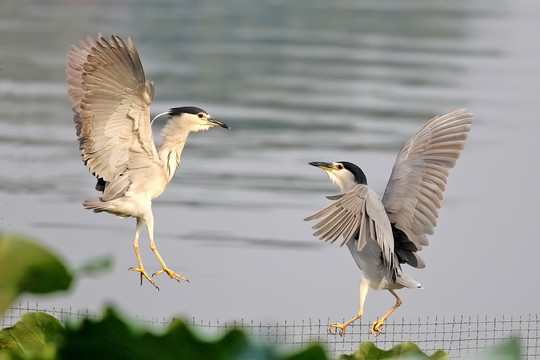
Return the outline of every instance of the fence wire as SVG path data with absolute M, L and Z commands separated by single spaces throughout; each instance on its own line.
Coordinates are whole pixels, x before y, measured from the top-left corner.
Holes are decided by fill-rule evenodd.
M 247 335 L 265 343 L 276 344 L 293 349 L 300 349 L 314 343 L 323 345 L 333 359 L 342 354 L 351 354 L 356 351 L 360 343 L 372 340 L 379 348 L 388 349 L 407 340 L 417 344 L 420 349 L 430 355 L 437 350 L 442 350 L 448 353 L 452 359 L 467 358 L 482 350 L 492 348 L 508 338 L 516 337 L 521 340 L 521 359 L 536 359 L 540 353 L 539 347 L 540 321 L 538 314 L 529 315 L 493 317 L 483 316 L 455 316 L 451 318 L 420 318 L 416 320 L 397 319 L 387 321 L 384 326 L 384 333 L 374 338 L 370 333 L 370 323 L 363 323 L 359 320 L 348 327 L 344 337 L 330 334 L 328 330 L 331 323 L 330 319 L 318 320 L 287 321 L 271 323 L 243 320 L 224 322 L 218 321 L 204 321 L 193 318 L 185 321 L 201 332 L 217 336 L 232 328 L 242 328 Z M 92 318 L 97 319 L 101 317 L 87 310 L 40 308 L 38 304 L 20 303 L 0 315 L 0 329 L 13 326 L 24 313 L 38 311 L 48 313 L 62 322 Z M 137 320 L 153 328 L 162 329 L 171 324 L 172 319 L 145 319 L 139 316 Z

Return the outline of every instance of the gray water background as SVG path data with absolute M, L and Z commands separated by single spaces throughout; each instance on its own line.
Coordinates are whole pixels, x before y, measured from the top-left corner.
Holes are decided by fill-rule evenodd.
M 430 117 L 467 106 L 476 118 L 466 149 L 451 175 L 436 231 L 422 255 L 428 265 L 424 270 L 404 269 L 422 283 L 425 289 L 400 291 L 404 303 L 394 317 L 525 314 L 538 311 L 538 233 L 539 169 L 540 3 L 525 0 L 409 1 L 202 1 L 148 1 L 6 0 L 0 6 L 0 229 L 35 236 L 75 267 L 92 258 L 110 254 L 115 262 L 111 273 L 79 279 L 69 294 L 23 298 L 47 306 L 81 308 L 99 312 L 106 304 L 116 304 L 126 312 L 147 318 L 180 316 L 211 320 L 248 319 L 267 321 L 310 318 L 340 320 L 354 315 L 358 309 L 358 285 L 361 274 L 346 249 L 318 242 L 303 218 L 322 208 L 336 189 L 323 172 L 307 165 L 309 161 L 352 161 L 364 168 L 370 185 L 382 195 L 398 150 Z M 157 84 L 153 115 L 179 105 L 199 105 L 231 126 L 232 130 L 215 129 L 192 135 L 183 154 L 181 168 L 165 193 L 154 201 L 156 245 L 171 268 L 192 281 L 181 285 L 163 276 L 158 277 L 159 292 L 147 283 L 139 287 L 138 276 L 126 269 L 137 264 L 132 248 L 135 220 L 84 211 L 81 201 L 96 196 L 93 179 L 81 162 L 64 75 L 67 48 L 79 40 L 99 32 L 135 37 L 147 77 Z M 395 301 L 388 292 L 369 292 L 364 313 L 369 323 L 383 314 Z M 143 261 L 149 272 L 160 270 L 144 234 L 141 240 Z M 157 137 L 163 124 L 158 122 L 153 129 Z

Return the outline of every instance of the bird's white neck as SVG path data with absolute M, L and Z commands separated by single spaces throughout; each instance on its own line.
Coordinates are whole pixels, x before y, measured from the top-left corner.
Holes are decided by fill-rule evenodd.
M 358 184 L 355 180 L 353 174 L 347 171 L 339 172 L 339 176 L 332 172 L 327 172 L 330 179 L 333 183 L 337 185 L 342 194 L 350 191 Z
M 165 126 L 162 131 L 162 136 L 163 140 L 158 152 L 159 156 L 165 167 L 166 175 L 169 181 L 171 180 L 178 168 L 180 163 L 180 157 L 185 145 L 188 136 L 191 130 L 188 126 L 183 126 L 182 121 L 174 120 L 170 120 Z
M 165 164 L 166 174 L 169 181 L 170 181 L 176 172 L 179 166 L 180 162 L 180 157 L 184 147 L 184 144 L 178 144 L 168 149 L 161 148 L 159 153 L 161 159 Z

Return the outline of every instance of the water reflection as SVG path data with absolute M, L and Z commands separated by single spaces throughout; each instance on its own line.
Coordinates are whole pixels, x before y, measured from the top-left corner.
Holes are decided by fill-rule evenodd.
M 456 308 L 434 306 L 444 292 L 454 305 L 461 303 L 446 292 L 454 273 L 469 280 L 459 288 L 479 296 L 467 305 L 471 312 L 481 308 L 496 295 L 477 295 L 475 284 L 480 282 L 473 267 L 455 268 L 455 258 L 474 265 L 474 239 L 482 239 L 486 226 L 464 235 L 460 218 L 476 219 L 478 202 L 486 202 L 477 189 L 487 188 L 477 163 L 484 164 L 505 131 L 491 125 L 499 112 L 508 113 L 501 101 L 486 101 L 498 89 L 488 84 L 497 74 L 486 73 L 486 66 L 508 55 L 507 46 L 519 44 L 497 40 L 505 31 L 498 24 L 521 23 L 520 15 L 510 16 L 513 3 L 502 1 L 322 1 L 220 2 L 174 1 L 25 1 L 0 4 L 0 47 L 0 197 L 0 228 L 17 229 L 39 237 L 74 263 L 104 252 L 114 254 L 117 267 L 112 274 L 98 280 L 85 279 L 66 301 L 67 306 L 94 308 L 108 298 L 120 303 L 129 311 L 157 317 L 180 313 L 208 318 L 344 317 L 357 306 L 356 289 L 359 274 L 345 250 L 318 243 L 302 219 L 324 204 L 324 196 L 336 192 L 322 175 L 307 167 L 308 160 L 350 160 L 363 165 L 371 185 L 382 193 L 399 147 L 431 116 L 471 105 L 478 121 L 471 134 L 471 144 L 450 180 L 449 195 L 432 246 L 425 249 L 429 270 L 416 275 L 428 289 L 421 293 L 407 292 L 407 314 L 456 312 Z M 134 221 L 85 212 L 79 203 L 94 195 L 92 178 L 81 162 L 64 81 L 65 52 L 72 43 L 98 32 L 134 35 L 149 79 L 156 81 L 156 98 L 152 109 L 155 114 L 177 105 L 199 105 L 234 128 L 228 133 L 211 132 L 190 136 L 178 176 L 154 205 L 156 240 L 170 265 L 188 275 L 193 282 L 188 289 L 160 279 L 161 295 L 137 286 L 137 281 L 126 269 L 136 263 L 131 248 Z M 307 296 L 303 309 L 291 308 L 289 298 Z M 252 296 L 272 302 L 263 313 Z M 388 305 L 372 303 L 371 314 L 379 314 Z M 343 294 L 338 307 L 328 306 L 336 301 L 329 294 Z M 160 123 L 153 128 L 159 142 Z M 247 283 L 253 293 L 243 296 Z M 54 298 L 53 303 L 60 307 L 63 300 Z M 147 306 L 149 299 L 155 302 L 153 309 Z

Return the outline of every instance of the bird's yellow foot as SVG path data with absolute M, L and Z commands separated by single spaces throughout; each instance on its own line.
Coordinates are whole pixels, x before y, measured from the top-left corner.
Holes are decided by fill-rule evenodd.
M 373 336 L 376 336 L 380 334 L 381 333 L 383 333 L 382 328 L 384 321 L 379 320 L 374 322 L 373 322 L 371 326 L 371 332 Z
M 129 270 L 139 272 L 140 274 L 140 282 L 142 286 L 143 280 L 143 276 L 157 289 L 159 290 L 159 288 L 153 280 L 152 280 L 144 269 L 143 267 L 140 268 L 136 268 L 130 267 Z
M 159 275 L 163 273 L 167 273 L 171 278 L 177 280 L 179 283 L 181 279 L 189 283 L 189 280 L 181 276 L 180 276 L 168 268 L 164 266 L 163 270 L 157 272 L 153 274 L 152 273 L 152 277 Z
M 346 328 L 349 325 L 347 324 L 346 324 L 335 323 L 331 324 L 329 331 L 331 331 L 329 332 L 335 335 L 334 328 L 338 328 L 341 330 L 339 334 L 341 336 L 343 336 L 345 332 Z

